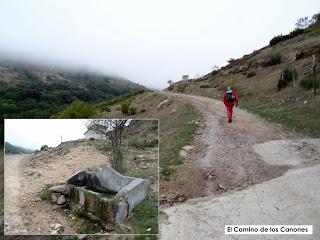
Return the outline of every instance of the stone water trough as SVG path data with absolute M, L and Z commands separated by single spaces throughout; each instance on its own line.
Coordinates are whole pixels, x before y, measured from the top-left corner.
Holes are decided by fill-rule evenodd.
M 82 171 L 78 172 L 69 178 L 66 182 L 65 186 L 57 186 L 49 189 L 52 193 L 53 198 L 58 200 L 62 197 L 66 199 L 66 204 L 80 214 L 88 217 L 92 220 L 105 224 L 123 223 L 125 219 L 134 208 L 146 197 L 149 186 L 149 180 L 124 176 L 119 173 L 110 167 L 108 167 L 93 173 L 94 172 Z

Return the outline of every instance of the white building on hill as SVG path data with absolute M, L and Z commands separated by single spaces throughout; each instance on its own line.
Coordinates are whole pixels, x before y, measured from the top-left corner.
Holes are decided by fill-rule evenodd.
M 84 133 L 85 139 L 100 139 L 105 140 L 107 139 L 105 135 L 101 134 L 98 133 L 93 130 L 95 129 L 86 129 L 88 130 Z

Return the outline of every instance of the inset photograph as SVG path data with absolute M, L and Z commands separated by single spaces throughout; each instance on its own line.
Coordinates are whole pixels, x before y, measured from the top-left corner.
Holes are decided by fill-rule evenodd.
M 106 119 L 5 119 L 4 192 L 4 235 L 11 235 L 55 235 L 92 234 L 158 234 L 159 174 L 158 120 Z

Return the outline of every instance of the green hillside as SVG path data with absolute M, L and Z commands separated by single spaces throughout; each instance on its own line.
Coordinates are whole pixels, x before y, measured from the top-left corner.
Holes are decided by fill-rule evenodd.
M 21 154 L 25 153 L 28 154 L 33 152 L 33 150 L 27 149 L 17 146 L 15 146 L 9 143 L 10 142 L 5 142 L 5 154 Z
M 3 146 L 3 119 L 8 118 L 51 118 L 49 117 L 60 118 L 57 114 L 65 109 L 69 105 L 80 107 L 80 113 L 75 115 L 71 113 L 72 118 L 85 118 L 88 114 L 88 117 L 93 115 L 92 110 L 87 113 L 82 112 L 92 109 L 92 105 L 105 100 L 110 100 L 116 97 L 133 93 L 145 90 L 145 87 L 120 77 L 110 76 L 82 70 L 69 70 L 58 68 L 53 68 L 9 61 L 0 60 L 0 141 L 0 145 Z
M 69 104 L 77 100 L 79 100 L 90 103 L 95 103 L 104 100 L 109 100 L 115 97 L 139 90 L 146 89 L 140 85 L 119 77 L 108 76 L 96 73 L 85 71 L 66 70 L 62 69 L 44 67 L 6 61 L 0 62 L 0 113 L 3 118 L 49 118 L 54 114 L 62 110 Z

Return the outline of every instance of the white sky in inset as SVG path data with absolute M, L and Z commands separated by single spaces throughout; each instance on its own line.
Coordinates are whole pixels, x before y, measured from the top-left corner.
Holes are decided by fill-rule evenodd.
M 271 38 L 281 33 L 285 34 L 293 30 L 298 18 L 312 15 L 320 11 L 320 0 L 243 0 L 239 1 L 233 0 L 160 0 L 156 1 L 148 0 L 18 0 L 1 0 L 0 7 L 0 51 L 7 55 L 29 59 L 43 63 L 67 66 L 84 66 L 106 73 L 111 73 L 122 76 L 151 88 L 164 88 L 168 79 L 180 80 L 183 74 L 188 74 L 192 77 L 197 74 L 205 74 L 211 71 L 213 65 L 224 66 L 228 59 L 241 57 L 268 44 Z
M 63 141 L 75 140 L 84 138 L 84 134 L 87 128 L 85 124 L 88 120 L 78 119 L 5 119 L 5 141 L 17 146 L 18 146 L 34 150 L 39 149 L 43 145 L 47 145 L 50 147 L 54 147 L 58 146 L 61 142 L 61 135 Z

